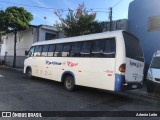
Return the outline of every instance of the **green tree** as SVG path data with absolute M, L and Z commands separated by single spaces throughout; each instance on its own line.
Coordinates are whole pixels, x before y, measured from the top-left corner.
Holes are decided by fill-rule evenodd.
M 16 51 L 17 35 L 17 31 L 22 31 L 28 28 L 29 28 L 30 21 L 33 19 L 33 15 L 29 12 L 24 9 L 23 7 L 19 7 L 13 6 L 14 7 L 9 7 L 4 11 L 0 11 L 0 22 L 1 28 L 0 26 L 0 31 L 4 33 L 13 32 L 15 34 L 14 41 L 14 52 L 13 67 L 15 67 L 16 63 Z
M 64 33 L 66 37 L 82 35 L 93 33 L 94 33 L 93 25 L 95 21 L 96 15 L 97 14 L 93 12 L 89 14 L 86 9 L 84 3 L 80 4 L 78 8 L 74 11 L 70 9 L 69 8 L 68 13 L 66 17 L 67 18 L 64 18 L 62 17 L 63 11 L 58 10 L 54 12 L 58 17 L 61 23 L 56 22 L 54 25 L 58 30 L 63 31 L 64 31 Z
M 3 23 L 5 23 L 5 19 L 4 18 L 5 12 L 2 10 L 0 10 L 0 33 L 4 33 L 6 28 L 5 24 Z

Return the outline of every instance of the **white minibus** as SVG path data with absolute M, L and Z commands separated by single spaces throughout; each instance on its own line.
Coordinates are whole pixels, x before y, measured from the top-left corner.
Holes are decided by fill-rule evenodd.
M 101 33 L 64 38 L 45 41 L 35 43 L 32 45 L 24 62 L 24 72 L 28 78 L 31 78 L 32 76 L 58 81 L 63 83 L 66 89 L 70 91 L 74 90 L 75 85 L 84 86 L 102 89 L 114 91 L 123 91 L 141 88 L 143 83 L 143 77 L 144 61 L 143 52 L 139 42 L 138 38 L 134 36 L 127 32 L 119 30 L 119 31 L 105 32 Z
M 151 61 L 150 66 L 148 70 L 147 77 L 147 92 L 151 93 L 152 92 L 153 92 L 156 87 L 156 86 L 160 85 L 160 51 L 156 51 L 158 52 L 154 53 Z

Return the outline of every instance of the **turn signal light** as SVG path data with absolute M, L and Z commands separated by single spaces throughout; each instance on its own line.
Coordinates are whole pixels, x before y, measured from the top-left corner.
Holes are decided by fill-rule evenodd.
M 121 72 L 125 72 L 126 70 L 126 64 L 121 64 L 119 68 L 120 73 Z

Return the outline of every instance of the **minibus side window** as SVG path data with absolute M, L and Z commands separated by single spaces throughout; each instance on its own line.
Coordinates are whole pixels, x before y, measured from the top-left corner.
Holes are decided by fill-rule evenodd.
M 74 42 L 76 43 L 72 43 L 72 46 L 70 52 L 70 56 L 73 57 L 80 57 L 80 51 L 82 42 Z
M 48 54 L 49 57 L 53 57 L 55 49 L 56 46 L 54 44 L 50 44 L 52 45 L 49 45 L 49 49 Z
M 49 45 L 44 45 L 43 47 L 41 56 L 47 56 L 48 52 L 47 54 L 49 47 Z
M 116 47 L 115 40 L 116 39 L 113 38 L 105 40 L 105 45 L 104 52 L 103 53 L 105 57 L 110 58 L 115 58 L 116 51 Z
M 66 43 L 66 45 L 65 43 L 62 51 L 62 57 L 68 57 L 69 56 L 69 52 L 71 47 L 71 44 L 70 43 Z
M 81 57 L 90 57 L 91 55 L 91 49 L 92 45 L 91 47 L 92 43 L 91 41 L 86 41 L 88 42 L 83 42 L 82 44 L 81 53 L 80 51 Z
M 31 47 L 28 53 L 28 56 L 31 57 L 35 54 L 34 53 L 35 47 L 33 47 L 35 46 Z
M 57 44 L 56 47 L 54 55 L 54 57 L 61 57 L 62 55 L 63 44 Z
M 34 56 L 37 56 L 35 57 L 41 56 L 42 47 L 44 46 L 36 46 L 34 54 Z
M 92 53 L 92 57 L 103 57 L 103 53 L 102 55 L 104 48 L 104 42 L 106 41 L 102 40 L 96 40 L 92 42 L 94 43 L 93 44 L 91 52 Z

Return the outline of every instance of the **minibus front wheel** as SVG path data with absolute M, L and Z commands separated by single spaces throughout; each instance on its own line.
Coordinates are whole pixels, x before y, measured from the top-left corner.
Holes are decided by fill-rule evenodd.
M 32 78 L 32 72 L 31 68 L 28 67 L 26 70 L 26 77 L 30 79 Z

